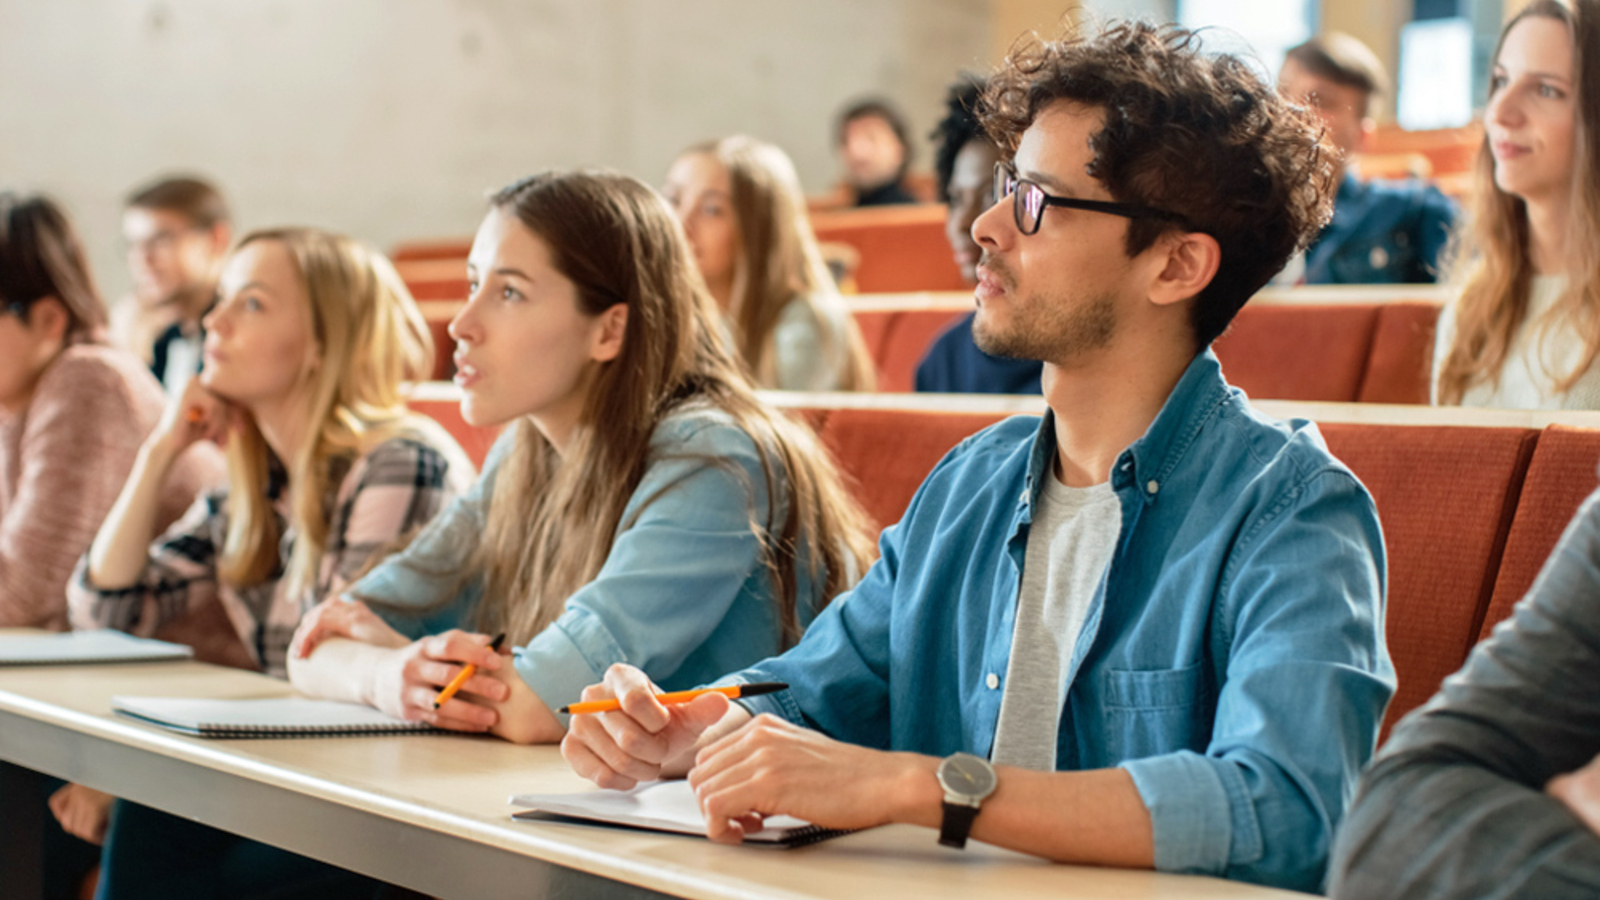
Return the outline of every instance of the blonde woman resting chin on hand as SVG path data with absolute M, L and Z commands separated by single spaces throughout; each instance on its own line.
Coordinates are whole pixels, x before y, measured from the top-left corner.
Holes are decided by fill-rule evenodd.
M 387 260 L 349 239 L 310 229 L 284 229 L 247 235 L 225 263 L 218 303 L 207 316 L 203 370 L 174 402 L 140 451 L 132 474 L 69 587 L 69 609 L 75 627 L 112 627 L 147 635 L 173 616 L 218 604 L 258 668 L 282 678 L 288 645 L 303 613 L 323 594 L 341 589 L 381 553 L 423 524 L 471 482 L 471 465 L 442 428 L 406 410 L 402 384 L 423 374 L 432 360 L 431 339 L 419 311 Z M 122 803 L 112 819 L 102 862 L 102 897 L 184 897 L 190 882 L 216 886 L 221 896 L 252 897 L 271 886 L 274 897 L 318 895 L 334 882 L 366 886 L 358 876 L 133 804 Z M 181 450 L 201 440 L 224 441 L 229 471 L 227 488 L 201 497 L 181 520 L 157 538 L 153 533 L 155 488 Z M 66 805 L 57 813 L 84 830 L 96 823 Z
M 636 180 L 606 173 L 536 175 L 496 194 L 469 256 L 470 298 L 452 325 L 465 420 L 479 426 L 507 424 L 477 484 L 399 553 L 306 617 L 291 651 L 289 677 L 303 693 L 368 703 L 398 716 L 465 731 L 488 731 L 517 742 L 557 742 L 566 723 L 551 710 L 570 703 L 614 662 L 632 661 L 665 687 L 688 687 L 783 650 L 822 607 L 860 573 L 873 552 L 864 517 L 807 430 L 759 401 L 723 335 L 716 307 L 692 263 L 681 229 L 663 198 Z M 432 699 L 469 662 L 481 671 L 437 711 Z M 509 658 L 489 651 L 490 634 L 508 633 Z

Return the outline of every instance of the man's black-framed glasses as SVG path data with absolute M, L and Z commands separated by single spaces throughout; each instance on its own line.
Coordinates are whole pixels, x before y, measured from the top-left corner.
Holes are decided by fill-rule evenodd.
M 993 189 L 996 203 L 1008 196 L 1012 196 L 1015 224 L 1023 235 L 1034 235 L 1039 229 L 1045 208 L 1055 206 L 1104 213 L 1132 219 L 1145 218 L 1159 218 L 1185 225 L 1186 219 L 1179 214 L 1143 205 L 1052 196 L 1036 183 L 1020 177 L 1009 163 L 1002 161 L 995 164 Z

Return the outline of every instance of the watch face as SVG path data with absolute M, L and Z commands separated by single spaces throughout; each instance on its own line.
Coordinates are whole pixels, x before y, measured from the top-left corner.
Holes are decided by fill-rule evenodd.
M 939 779 L 943 787 L 950 792 L 978 799 L 986 797 L 996 787 L 996 777 L 992 766 L 978 757 L 963 753 L 957 753 L 943 761 L 939 769 Z

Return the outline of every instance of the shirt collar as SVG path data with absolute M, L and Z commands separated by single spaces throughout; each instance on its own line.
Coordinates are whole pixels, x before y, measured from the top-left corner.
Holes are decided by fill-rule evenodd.
M 1209 346 L 1193 359 L 1143 436 L 1119 454 L 1111 473 L 1111 487 L 1119 493 L 1135 488 L 1146 503 L 1153 502 L 1159 494 L 1161 485 L 1180 463 L 1207 423 L 1219 410 L 1230 394 L 1217 358 Z M 1052 410 L 1042 417 L 1030 454 L 1023 503 L 1030 506 L 1037 499 L 1043 478 L 1049 474 L 1056 452 Z

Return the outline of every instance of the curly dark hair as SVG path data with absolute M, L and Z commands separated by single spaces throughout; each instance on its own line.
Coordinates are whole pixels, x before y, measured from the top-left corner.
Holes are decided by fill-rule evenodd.
M 980 108 L 981 122 L 1004 154 L 1013 156 L 1023 133 L 1049 104 L 1065 100 L 1104 110 L 1104 127 L 1089 140 L 1093 158 L 1087 170 L 1117 200 L 1171 211 L 1183 216 L 1185 223 L 1147 217 L 1130 221 L 1125 251 L 1132 256 L 1144 251 L 1166 232 L 1183 227 L 1212 236 L 1221 247 L 1220 269 L 1192 304 L 1192 320 L 1199 347 L 1221 335 L 1243 304 L 1307 244 L 1330 218 L 1338 170 L 1336 152 L 1325 140 L 1325 130 L 1310 113 L 1293 106 L 1235 56 L 1203 54 L 1197 34 L 1177 27 L 1125 21 L 1090 37 L 1068 36 L 1054 42 L 1023 38 L 991 78 Z
M 948 186 L 952 176 L 956 158 L 962 148 L 975 138 L 987 141 L 988 137 L 978 117 L 978 109 L 987 80 L 974 73 L 963 73 L 957 82 L 949 87 L 946 97 L 946 115 L 927 137 L 936 144 L 934 164 L 939 200 L 949 202 Z

